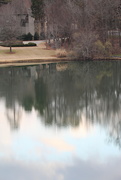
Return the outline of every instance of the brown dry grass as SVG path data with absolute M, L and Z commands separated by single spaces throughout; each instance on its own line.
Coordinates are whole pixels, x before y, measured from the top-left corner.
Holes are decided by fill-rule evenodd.
M 5 60 L 9 61 L 20 60 L 38 59 L 53 59 L 51 58 L 55 57 L 55 50 L 50 50 L 46 49 L 46 47 L 44 43 L 41 43 L 43 44 L 36 46 L 38 47 L 14 47 L 12 48 L 13 52 L 14 53 L 9 53 L 9 48 L 7 47 L 1 47 L 0 45 L 0 61 L 5 61 Z

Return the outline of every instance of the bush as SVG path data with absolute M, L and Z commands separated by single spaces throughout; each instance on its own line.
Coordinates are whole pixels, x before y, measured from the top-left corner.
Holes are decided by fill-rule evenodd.
M 70 52 L 69 50 L 68 57 L 73 59 L 77 57 L 76 52 L 72 50 Z
M 73 47 L 74 53 L 76 58 L 80 58 L 89 59 L 93 58 L 95 49 L 95 42 L 97 38 L 96 34 L 92 32 L 86 31 L 88 32 L 81 31 L 83 32 L 75 33 L 73 36 Z
M 57 49 L 56 52 L 56 56 L 58 57 L 62 57 L 60 58 L 65 57 L 67 56 L 67 51 L 64 49 Z
M 95 43 L 96 51 L 96 55 L 101 56 L 110 56 L 112 52 L 112 44 L 108 41 L 104 42 L 106 43 L 104 44 L 99 40 Z
M 38 46 L 34 43 L 31 43 L 31 42 L 27 44 L 13 44 L 12 47 L 25 47 Z M 3 44 L 0 46 L 9 47 L 9 45 L 8 45 Z
M 28 34 L 24 34 L 21 36 L 17 38 L 24 41 L 32 40 L 33 39 L 33 35 L 29 32 Z
M 36 43 L 30 42 L 26 45 L 30 46 L 37 46 Z M 25 45 L 27 44 L 23 44 Z
M 105 46 L 106 55 L 111 55 L 112 53 L 112 45 L 110 41 L 106 41 Z
M 29 32 L 27 35 L 27 39 L 30 40 L 34 39 L 33 38 L 32 34 Z
M 101 41 L 99 40 L 95 43 L 96 55 L 103 56 L 105 55 L 105 47 Z
M 39 35 L 36 31 L 34 35 L 34 40 L 39 40 Z

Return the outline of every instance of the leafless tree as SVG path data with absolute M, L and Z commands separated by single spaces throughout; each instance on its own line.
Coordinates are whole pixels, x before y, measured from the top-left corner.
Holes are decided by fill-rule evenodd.
M 88 37 L 93 31 L 93 35 L 95 34 L 97 38 L 97 34 L 98 35 L 98 39 L 104 43 L 108 40 L 115 40 L 116 38 L 114 34 L 112 33 L 110 39 L 109 34 L 110 31 L 113 32 L 115 31 L 119 32 L 119 43 L 121 38 L 120 39 L 121 19 L 120 21 L 121 13 L 120 8 L 121 10 L 121 4 L 120 0 L 95 0 L 67 0 L 70 7 L 70 8 L 73 18 L 72 18 L 75 23 L 77 27 L 77 28 L 76 32 L 81 35 L 79 35 L 79 40 L 78 38 L 74 39 L 74 47 L 76 43 L 76 45 L 81 48 L 80 51 L 82 50 L 82 45 L 86 44 L 87 40 L 86 42 L 85 37 Z M 85 41 L 85 43 L 83 43 L 82 44 L 82 40 L 83 38 L 83 42 Z M 94 37 L 95 40 L 95 36 L 91 36 Z M 89 45 L 87 42 L 87 46 Z M 117 33 L 116 37 L 118 35 Z
M 4 43 L 10 47 L 10 52 L 12 52 L 12 46 L 15 42 L 17 38 L 20 34 L 20 22 L 19 22 L 15 13 L 15 7 L 10 3 L 1 7 L 0 18 L 0 25 L 1 23 L 0 32 L 0 40 L 4 42 Z
M 50 1 L 46 0 L 45 7 L 46 18 L 47 28 L 46 33 L 48 38 L 53 37 L 53 41 L 56 43 L 59 42 L 59 38 L 63 38 L 68 37 L 70 36 L 72 32 L 70 31 L 72 30 L 71 27 L 72 26 L 71 11 L 70 12 L 69 7 L 67 1 L 61 0 L 54 0 Z

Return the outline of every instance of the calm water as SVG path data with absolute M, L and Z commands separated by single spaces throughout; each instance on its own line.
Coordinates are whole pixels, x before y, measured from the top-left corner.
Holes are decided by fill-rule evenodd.
M 65 63 L 45 65 L 18 67 L 0 68 L 0 180 L 121 180 L 121 62 L 112 61 L 114 62 L 92 62 L 70 63 Z

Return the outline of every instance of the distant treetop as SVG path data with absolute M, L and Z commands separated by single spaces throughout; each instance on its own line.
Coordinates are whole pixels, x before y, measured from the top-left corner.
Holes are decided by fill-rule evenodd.
M 12 0 L 0 0 L 0 5 L 5 4 L 6 4 Z

